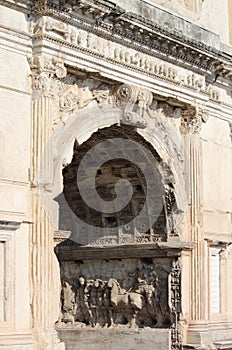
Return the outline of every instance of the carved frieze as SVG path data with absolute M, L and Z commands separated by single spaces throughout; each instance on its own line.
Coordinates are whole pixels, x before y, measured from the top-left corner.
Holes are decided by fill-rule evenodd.
M 146 53 L 139 51 L 138 46 L 136 49 L 120 44 L 116 41 L 110 41 L 105 37 L 100 36 L 96 33 L 87 32 L 86 30 L 67 24 L 62 21 L 54 20 L 49 17 L 43 17 L 34 25 L 34 34 L 35 40 L 40 40 L 43 36 L 49 35 L 51 36 L 49 40 L 54 40 L 56 43 L 58 39 L 64 41 L 74 49 L 83 51 L 86 54 L 90 54 L 99 58 L 106 59 L 114 62 L 118 65 L 126 66 L 130 69 L 142 71 L 145 74 L 157 77 L 162 80 L 166 80 L 170 83 L 181 85 L 181 86 L 208 94 L 210 99 L 218 102 L 220 98 L 218 91 L 210 85 L 206 86 L 205 80 L 205 76 L 192 73 L 191 74 L 187 73 L 180 67 L 178 69 L 173 65 L 164 62 L 150 55 L 150 52 Z M 197 54 L 195 59 L 199 59 L 199 55 Z M 194 57 L 194 52 L 190 54 Z
M 46 35 L 52 33 L 73 44 L 79 45 L 82 40 L 87 40 L 86 47 L 90 49 L 94 48 L 99 54 L 103 54 L 108 45 L 103 49 L 101 45 L 105 39 L 117 42 L 126 42 L 127 47 L 136 47 L 140 51 L 156 57 L 166 55 L 169 61 L 175 63 L 177 59 L 181 61 L 183 66 L 193 66 L 202 70 L 205 75 L 218 75 L 231 80 L 232 76 L 231 66 L 229 61 L 222 57 L 220 51 L 214 47 L 208 46 L 207 41 L 203 42 L 185 35 L 183 30 L 174 28 L 167 20 L 164 24 L 160 23 L 156 23 L 151 19 L 126 11 L 115 4 L 111 2 L 98 2 L 91 0 L 81 0 L 77 2 L 71 0 L 55 1 L 57 0 L 43 1 L 34 1 L 32 8 L 32 13 L 41 16 L 50 16 L 54 18 L 43 22 L 44 28 L 41 28 L 42 19 L 40 24 L 36 24 L 34 35 L 41 39 L 41 32 Z M 199 12 L 201 7 L 202 0 L 180 0 L 189 11 Z M 78 33 L 75 28 L 80 28 L 85 29 L 87 24 L 91 29 L 88 38 L 81 38 L 82 32 Z M 137 57 L 130 59 L 126 49 L 120 53 L 121 60 L 137 62 Z M 100 34 L 101 40 L 92 34 L 92 27 L 94 24 L 94 32 Z M 147 63 L 143 61 L 142 65 L 146 66 L 146 69 L 154 69 Z M 191 31 L 197 31 L 202 29 L 198 27 L 194 27 Z M 183 21 L 182 26 L 190 24 Z M 203 30 L 202 37 L 207 34 Z M 119 56 L 116 52 L 114 56 Z
M 61 267 L 62 288 L 61 293 L 61 314 L 59 324 L 71 327 L 106 327 L 143 328 L 148 326 L 152 328 L 169 327 L 176 323 L 175 315 L 179 313 L 179 307 L 173 307 L 180 304 L 180 294 L 177 295 L 177 289 L 180 288 L 180 273 L 177 277 L 177 269 L 173 267 L 174 261 L 170 259 L 159 260 L 142 258 L 140 259 L 108 260 L 109 262 L 102 260 L 92 262 L 87 260 L 76 264 L 71 261 L 62 262 Z M 169 305 L 169 298 L 173 304 Z
M 160 242 L 164 240 L 164 239 L 163 235 L 153 234 L 139 234 L 135 235 L 127 234 L 122 234 L 117 237 L 118 236 L 109 236 L 100 238 L 95 241 L 90 243 L 89 246 L 107 246 L 119 244 L 147 244 L 151 243 Z
M 34 27 L 33 33 L 36 35 L 42 35 L 47 33 L 52 32 L 60 36 L 65 39 L 68 39 L 69 37 L 69 32 L 67 29 L 67 24 L 61 21 L 57 20 L 47 17 L 41 17 L 36 23 Z

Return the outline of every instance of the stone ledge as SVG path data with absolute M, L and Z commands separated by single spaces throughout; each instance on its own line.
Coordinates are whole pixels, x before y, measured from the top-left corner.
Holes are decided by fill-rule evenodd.
M 81 259 L 95 259 L 102 258 L 102 254 L 106 258 L 127 258 L 128 256 L 133 257 L 175 257 L 180 256 L 182 250 L 187 250 L 192 249 L 194 245 L 190 242 L 175 242 L 170 243 L 166 242 L 157 243 L 139 244 L 129 245 L 131 244 L 122 245 L 122 244 L 111 246 L 89 247 L 91 246 L 81 246 L 74 242 L 68 239 L 69 240 L 64 241 L 56 246 L 55 251 L 58 257 L 58 259 L 62 261 L 67 260 L 76 260 L 76 258 Z
M 15 231 L 20 228 L 21 222 L 15 221 L 4 220 L 0 220 L 0 230 L 13 231 Z
M 232 340 L 227 341 L 215 342 L 214 343 L 214 344 L 217 348 L 219 350 L 223 349 L 226 350 L 231 350 L 232 348 Z
M 147 330 L 147 329 L 142 330 L 108 329 L 71 329 L 63 328 L 57 330 L 60 338 L 65 344 L 65 349 L 68 350 L 87 350 L 104 350 L 108 349 L 115 350 L 135 350 L 141 350 L 141 348 L 148 350 L 155 350 L 153 349 L 166 350 L 170 348 L 170 329 Z

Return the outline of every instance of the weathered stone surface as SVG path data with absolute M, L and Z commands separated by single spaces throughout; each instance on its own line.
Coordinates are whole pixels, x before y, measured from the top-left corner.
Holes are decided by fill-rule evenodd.
M 170 331 L 166 330 L 151 330 L 153 331 L 147 330 L 132 331 L 130 330 L 124 331 L 113 329 L 106 331 L 104 329 L 100 330 L 93 330 L 89 329 L 84 331 L 73 329 L 66 330 L 64 329 L 59 331 L 60 338 L 65 342 L 67 350 L 78 350 L 76 349 L 84 350 L 87 348 L 91 350 L 95 349 L 102 350 L 109 348 L 113 350 L 130 349 L 139 350 L 143 347 L 148 350 L 158 349 L 163 350 L 167 350 L 170 346 Z
M 119 329 L 102 330 L 88 329 L 81 330 L 73 329 L 64 329 L 59 329 L 59 335 L 62 341 L 65 342 L 67 350 L 83 350 L 87 349 L 87 348 L 91 350 L 96 349 L 101 350 L 105 350 L 106 348 L 114 350 L 121 350 L 122 348 L 126 350 L 141 350 L 141 347 L 143 347 L 147 350 L 159 349 L 160 350 L 167 350 L 170 346 L 170 331 L 161 329 L 157 330 L 143 330 L 135 331 L 131 330 L 123 331 Z
M 232 111 L 231 92 L 232 77 L 230 35 L 231 3 L 226 0 L 131 1 L 55 0 L 2 0 L 0 7 L 1 118 L 0 123 L 0 196 L 0 349 L 55 350 L 74 349 L 148 349 L 175 350 L 184 348 L 215 349 L 231 347 L 232 299 L 230 295 L 232 261 L 231 216 L 231 120 Z M 105 202 L 105 212 L 93 212 L 79 200 L 79 194 L 76 190 L 76 175 L 80 157 L 100 141 L 106 141 L 116 136 L 143 145 L 153 154 L 159 175 L 153 182 L 162 198 L 162 204 L 159 218 L 147 226 L 142 222 L 130 224 L 130 219 L 135 217 L 145 202 L 149 187 L 136 164 L 118 158 L 114 166 L 111 160 L 100 167 L 96 177 L 97 190 Z M 122 213 L 109 211 L 114 200 L 117 179 L 131 180 L 134 196 Z M 75 221 L 77 215 L 93 224 L 89 230 L 84 223 L 82 231 Z M 133 149 L 133 160 L 146 158 L 146 154 L 141 154 Z M 130 147 L 124 147 L 121 157 L 125 156 Z M 151 211 L 147 210 L 147 217 L 151 220 Z M 91 157 L 91 165 L 98 157 Z M 130 191 L 124 191 L 124 200 Z

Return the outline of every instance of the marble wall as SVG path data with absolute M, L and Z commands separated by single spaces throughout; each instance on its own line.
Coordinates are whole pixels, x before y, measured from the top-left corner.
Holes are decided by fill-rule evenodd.
M 231 147 L 232 102 L 231 97 L 231 52 L 228 20 L 230 13 L 227 1 L 132 1 L 117 0 L 113 2 L 81 2 L 77 5 L 70 1 L 51 2 L 15 1 L 5 0 L 0 7 L 0 102 L 1 107 L 0 130 L 0 261 L 0 350 L 33 349 L 56 350 L 75 349 L 74 343 L 67 341 L 72 330 L 60 327 L 61 342 L 55 330 L 62 314 L 61 297 L 63 272 L 53 249 L 71 235 L 60 227 L 60 215 L 57 197 L 63 193 L 63 169 L 71 163 L 73 152 L 98 131 L 116 125 L 135 131 L 144 143 L 148 143 L 159 159 L 164 187 L 173 191 L 174 201 L 166 200 L 167 218 L 171 228 L 160 242 L 152 231 L 154 241 L 143 239 L 147 250 L 178 256 L 181 270 L 181 312 L 173 330 L 170 326 L 162 328 L 162 349 L 180 349 L 185 345 L 208 349 L 230 348 L 232 335 L 232 304 L 229 291 L 231 283 L 231 174 L 232 170 Z M 142 258 L 145 250 L 139 247 L 138 241 L 126 242 L 125 248 L 119 240 L 116 245 L 117 259 L 126 259 L 130 253 L 132 260 Z M 153 333 L 142 329 L 136 341 L 149 347 L 152 341 L 157 342 L 157 328 Z M 118 330 L 102 329 L 97 335 L 101 350 L 103 340 L 111 333 L 111 345 L 115 343 Z M 107 243 L 102 241 L 88 253 L 88 246 L 85 251 L 88 266 Z M 80 328 L 73 338 L 84 349 L 86 339 Z M 132 341 L 134 332 L 130 330 L 122 337 L 136 349 L 137 343 Z M 96 328 L 87 330 L 91 339 L 95 338 Z M 128 249 L 128 242 L 136 246 L 137 253 Z M 218 280 L 217 292 L 213 297 L 212 288 Z M 219 251 L 218 259 L 212 259 L 212 251 Z M 67 261 L 72 248 L 61 256 Z M 88 280 L 97 277 L 87 273 Z M 211 302 L 217 299 L 217 309 Z M 82 273 L 89 272 L 82 266 Z M 73 252 L 73 261 L 78 260 Z

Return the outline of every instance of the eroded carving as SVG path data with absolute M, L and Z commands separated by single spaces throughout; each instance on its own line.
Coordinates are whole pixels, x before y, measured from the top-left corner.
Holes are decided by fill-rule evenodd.
M 186 132 L 188 132 L 194 134 L 198 133 L 201 131 L 202 123 L 208 122 L 207 121 L 209 117 L 207 111 L 201 108 L 197 108 L 191 107 L 189 108 L 188 108 L 182 112 L 182 120 L 181 131 Z
M 77 85 L 73 85 L 68 87 L 61 93 L 59 101 L 60 106 L 60 110 L 63 112 L 68 112 L 72 111 L 76 108 L 80 108 L 79 109 L 83 108 L 89 104 L 94 98 L 92 93 L 89 89 L 88 87 L 79 88 Z
M 151 106 L 153 99 L 153 94 L 149 91 L 143 88 L 137 86 L 126 84 L 122 84 L 118 89 L 116 93 L 116 104 L 123 110 L 122 121 L 123 123 L 132 125 L 143 128 L 147 127 L 147 123 L 145 119 L 147 113 L 149 116 L 149 107 Z
M 100 108 L 104 107 L 104 105 L 112 103 L 109 96 L 109 88 L 105 86 L 101 89 L 98 88 L 99 83 L 94 84 L 87 81 L 79 80 L 75 77 L 70 75 L 60 82 L 58 97 L 59 110 L 63 115 L 67 115 L 85 107 L 94 100 L 95 100 Z M 62 116 L 58 119 L 63 119 L 64 117 Z M 91 87 L 88 86 L 91 85 Z
M 53 32 L 57 34 L 65 39 L 68 39 L 69 37 L 69 32 L 67 28 L 67 26 L 64 22 L 49 18 L 43 17 L 39 19 L 36 24 L 35 24 L 33 33 L 39 35 L 40 35 L 47 32 Z
M 77 269 L 75 272 L 75 265 L 64 266 L 69 263 L 63 263 L 64 281 L 61 294 L 62 300 L 62 306 L 60 323 L 77 327 L 127 327 L 132 328 L 137 327 L 141 328 L 148 327 L 168 327 L 175 323 L 175 315 L 179 312 L 176 305 L 181 302 L 178 295 L 173 292 L 180 285 L 180 280 L 176 278 L 176 269 L 170 259 L 164 259 L 162 264 L 154 259 L 128 259 L 125 261 L 96 262 L 95 273 L 87 261 L 77 265 Z M 112 276 L 112 264 L 114 264 L 115 276 Z M 171 306 L 168 301 L 169 289 L 171 293 L 169 297 L 171 301 Z M 102 270 L 97 269 L 100 262 Z M 128 263 L 127 268 L 125 263 Z
M 51 58 L 46 56 L 35 56 L 31 57 L 28 57 L 28 61 L 30 65 L 32 74 L 31 73 L 32 81 L 32 87 L 34 91 L 41 92 L 52 95 L 54 94 L 53 83 L 53 78 L 57 78 L 60 79 L 66 77 L 67 71 L 64 65 L 64 62 L 62 58 L 56 57 Z
M 169 299 L 170 307 L 172 311 L 175 315 L 175 320 L 172 325 L 171 328 L 171 339 L 172 343 L 171 345 L 171 349 L 182 349 L 182 336 L 180 320 L 181 310 L 181 268 L 178 260 L 174 260 L 172 264 L 172 269 L 170 274 L 169 275 L 169 285 L 170 291 L 169 295 L 170 297 Z

